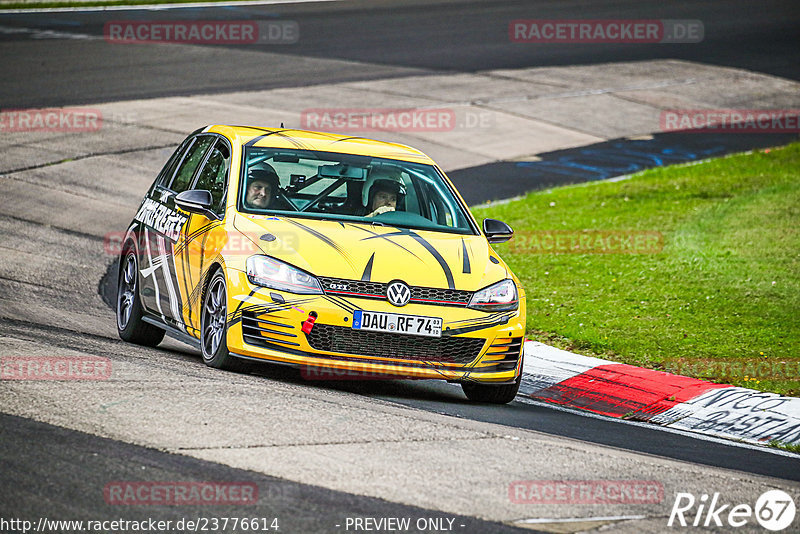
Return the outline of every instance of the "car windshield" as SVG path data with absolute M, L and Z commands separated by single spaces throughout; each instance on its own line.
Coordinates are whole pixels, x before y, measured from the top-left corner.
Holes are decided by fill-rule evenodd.
M 372 157 L 316 151 L 245 147 L 238 206 L 242 212 L 352 221 L 474 235 L 475 231 L 465 208 L 453 193 L 450 186 L 434 166 Z

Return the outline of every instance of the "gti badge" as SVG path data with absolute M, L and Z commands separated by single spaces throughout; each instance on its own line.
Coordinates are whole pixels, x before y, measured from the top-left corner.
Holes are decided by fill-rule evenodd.
M 390 283 L 387 289 L 387 297 L 390 303 L 398 307 L 405 306 L 409 301 L 411 297 L 411 292 L 409 287 L 404 283 L 400 281 L 396 281 L 391 283 Z

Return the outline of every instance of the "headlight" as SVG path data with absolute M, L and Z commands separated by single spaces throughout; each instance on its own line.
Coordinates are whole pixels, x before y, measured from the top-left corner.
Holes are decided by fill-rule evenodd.
M 321 286 L 315 277 L 290 265 L 267 256 L 250 256 L 246 262 L 246 271 L 249 281 L 253 284 L 293 293 L 306 294 L 322 294 Z
M 518 309 L 518 298 L 516 286 L 511 279 L 506 279 L 476 292 L 469 303 L 469 307 L 475 309 L 494 312 L 499 311 L 510 311 Z

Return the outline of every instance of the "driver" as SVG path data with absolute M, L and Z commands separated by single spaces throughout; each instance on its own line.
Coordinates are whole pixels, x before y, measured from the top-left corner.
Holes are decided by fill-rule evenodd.
M 405 186 L 402 179 L 398 173 L 381 168 L 374 168 L 370 174 L 364 186 L 362 197 L 362 202 L 368 217 L 372 217 L 390 211 L 395 211 L 398 207 L 403 205 L 403 200 L 405 196 L 406 192 Z
M 245 197 L 245 207 L 253 209 L 268 209 L 279 188 L 279 178 L 274 169 L 270 166 L 265 164 L 262 167 L 249 169 L 247 180 L 247 187 Z

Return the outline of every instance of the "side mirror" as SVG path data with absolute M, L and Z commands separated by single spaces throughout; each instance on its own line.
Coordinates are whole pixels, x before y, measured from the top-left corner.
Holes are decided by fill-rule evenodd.
M 482 225 L 483 231 L 489 243 L 493 243 L 493 244 L 506 242 L 513 237 L 513 229 L 507 224 L 499 220 L 487 218 L 483 221 Z
M 175 205 L 187 212 L 204 215 L 207 219 L 220 220 L 220 217 L 211 211 L 213 202 L 213 198 L 210 191 L 206 190 L 189 190 L 179 193 L 175 198 Z

